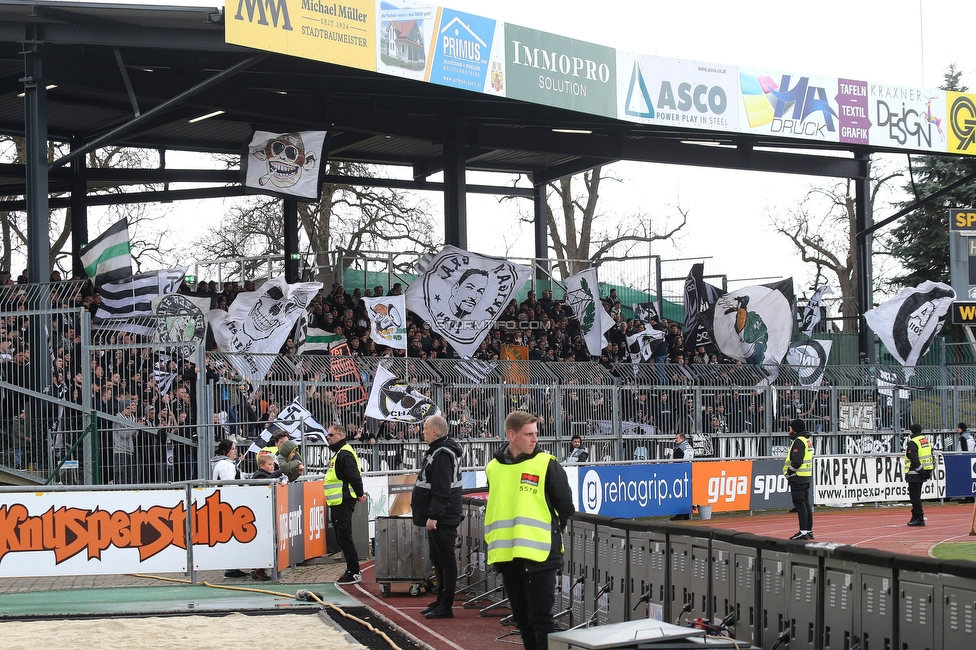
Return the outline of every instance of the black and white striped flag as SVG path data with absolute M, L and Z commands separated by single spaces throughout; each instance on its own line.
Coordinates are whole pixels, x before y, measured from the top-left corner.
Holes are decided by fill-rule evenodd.
M 483 383 L 494 375 L 495 362 L 487 361 L 471 358 L 465 358 L 460 360 L 454 365 L 454 369 L 460 377 L 462 384 L 466 380 L 474 384 Z
M 175 292 L 179 287 L 188 267 L 176 268 L 137 274 L 123 280 L 102 285 L 99 290 L 102 301 L 92 321 L 92 329 L 103 329 L 121 331 L 148 336 L 155 332 L 155 322 L 152 301 L 160 296 Z

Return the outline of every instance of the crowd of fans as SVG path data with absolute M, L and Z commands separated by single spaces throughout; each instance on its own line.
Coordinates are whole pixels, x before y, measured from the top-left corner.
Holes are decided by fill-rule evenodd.
M 621 419 L 641 426 L 637 432 L 763 433 L 767 403 L 753 391 L 737 389 L 727 361 L 706 347 L 686 351 L 679 324 L 653 317 L 644 322 L 629 316 L 612 289 L 602 303 L 616 322 L 599 357 L 589 355 L 571 308 L 546 289 L 540 298 L 531 290 L 524 301 L 510 303 L 474 356 L 481 361 L 497 360 L 505 343 L 526 346 L 529 360 L 576 362 L 591 370 L 559 386 L 501 387 L 490 382 L 462 387 L 440 387 L 431 395 L 443 409 L 453 435 L 464 438 L 495 437 L 497 412 L 520 408 L 540 414 L 540 435 L 554 435 L 558 425 L 563 435 L 608 433 L 605 423 L 611 420 L 612 386 L 622 382 Z M 230 362 L 217 352 L 208 353 L 202 374 L 192 360 L 165 355 L 146 344 L 146 339 L 126 332 L 99 330 L 100 350 L 89 359 L 81 358 L 80 324 L 71 309 L 81 306 L 94 313 L 102 298 L 89 282 L 77 280 L 50 285 L 50 300 L 57 312 L 50 321 L 51 385 L 43 389 L 52 396 L 82 406 L 86 371 L 90 376 L 91 403 L 97 412 L 111 416 L 99 433 L 101 475 L 106 482 L 179 480 L 195 476 L 195 426 L 214 426 L 216 438 L 233 437 L 239 444 L 254 439 L 297 396 L 294 382 L 253 388 L 237 374 Z M 4 391 L 0 399 L 3 462 L 17 468 L 52 465 L 65 455 L 81 427 L 80 409 L 66 409 L 16 391 Z M 348 292 L 339 284 L 316 295 L 308 306 L 309 326 L 344 336 L 355 357 L 403 356 L 405 352 L 374 344 L 363 298 L 402 294 L 402 286 L 396 282 L 387 294 L 382 286 Z M 309 387 L 304 401 L 312 416 L 325 427 L 336 422 L 346 427 L 350 439 L 368 442 L 421 439 L 420 426 L 374 420 L 364 416 L 365 403 L 338 404 L 325 364 L 303 365 Z M 25 275 L 13 282 L 8 274 L 0 273 L 0 311 L 14 314 L 0 320 L 0 368 L 4 381 L 23 388 L 37 387 L 31 367 L 31 317 L 15 314 L 31 307 Z M 776 409 L 776 427 L 797 416 L 829 428 L 829 394 L 815 390 L 784 391 Z M 617 364 L 631 360 L 626 338 L 647 328 L 663 332 L 651 355 L 669 374 L 638 381 Z M 431 360 L 457 358 L 449 343 L 414 315 L 409 313 L 407 357 Z M 228 283 L 220 290 L 213 281 L 179 288 L 182 293 L 210 297 L 214 309 L 228 309 L 240 293 L 257 289 L 252 281 Z M 203 380 L 213 392 L 214 422 L 198 422 L 197 382 Z M 697 405 L 689 390 L 692 383 L 711 387 Z M 689 366 L 712 369 L 704 382 L 681 369 Z M 279 351 L 285 358 L 296 354 L 290 338 Z M 34 362 L 49 355 L 33 353 Z

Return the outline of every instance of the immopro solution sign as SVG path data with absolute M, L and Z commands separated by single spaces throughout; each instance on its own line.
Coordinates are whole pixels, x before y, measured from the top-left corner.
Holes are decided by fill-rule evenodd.
M 628 518 L 667 515 L 690 512 L 692 503 L 692 479 L 691 462 L 683 463 L 650 464 L 592 467 L 581 473 L 579 488 L 579 507 L 582 512 L 615 517 Z
M 616 118 L 616 54 L 615 49 L 506 23 L 505 28 L 505 65 L 507 97 L 562 108 Z

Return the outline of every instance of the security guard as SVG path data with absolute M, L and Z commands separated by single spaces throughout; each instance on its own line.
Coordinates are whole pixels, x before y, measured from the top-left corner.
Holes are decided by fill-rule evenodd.
M 364 503 L 368 497 L 364 491 L 358 456 L 346 439 L 346 429 L 339 425 L 331 425 L 328 430 L 328 442 L 332 455 L 329 468 L 324 480 L 324 493 L 337 543 L 343 554 L 347 567 L 345 573 L 337 580 L 336 584 L 354 584 L 361 581 L 359 559 L 352 535 L 352 516 L 357 502 Z
M 813 448 L 812 441 L 804 435 L 806 429 L 802 419 L 792 419 L 789 424 L 789 435 L 792 442 L 784 463 L 783 472 L 787 477 L 795 510 L 798 516 L 799 531 L 789 538 L 793 540 L 813 540 L 813 514 L 810 490 L 812 485 L 813 467 Z
M 496 453 L 486 468 L 489 491 L 484 523 L 488 553 L 487 562 L 501 573 L 514 618 L 526 650 L 547 650 L 547 636 L 554 631 L 553 612 L 557 573 L 563 564 L 562 531 L 575 510 L 566 473 L 555 457 L 537 449 L 538 416 L 522 411 L 512 411 L 505 420 L 508 445 Z
M 934 469 L 934 463 L 930 441 L 927 436 L 922 435 L 922 427 L 916 423 L 909 426 L 911 436 L 906 446 L 906 455 L 904 461 L 904 472 L 908 486 L 909 498 L 912 505 L 912 516 L 907 525 L 912 527 L 925 526 L 925 522 L 921 498 L 923 483 L 930 478 Z

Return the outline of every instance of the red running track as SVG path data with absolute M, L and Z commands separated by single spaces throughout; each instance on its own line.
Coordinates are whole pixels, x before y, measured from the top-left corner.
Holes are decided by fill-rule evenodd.
M 956 541 L 976 541 L 976 537 L 969 536 L 974 506 L 969 504 L 925 504 L 927 525 L 923 527 L 907 527 L 911 509 L 905 504 L 843 508 L 815 508 L 814 519 L 815 541 L 840 543 L 912 555 L 928 556 L 932 547 L 941 542 Z M 347 593 L 420 642 L 439 650 L 503 650 L 507 648 L 521 648 L 521 640 L 516 634 L 501 641 L 495 639 L 515 628 L 501 626 L 501 616 L 479 616 L 479 609 L 462 609 L 460 597 L 455 606 L 453 619 L 427 620 L 419 612 L 435 599 L 430 593 L 409 597 L 407 583 L 393 583 L 391 596 L 381 597 L 372 563 L 364 563 L 362 583 L 341 588 Z M 708 521 L 688 521 L 688 527 L 713 527 L 785 539 L 797 531 L 797 515 L 781 512 L 773 514 L 720 514 Z M 509 610 L 501 610 L 499 614 L 508 614 Z

